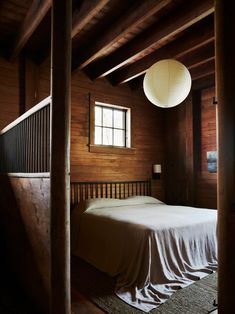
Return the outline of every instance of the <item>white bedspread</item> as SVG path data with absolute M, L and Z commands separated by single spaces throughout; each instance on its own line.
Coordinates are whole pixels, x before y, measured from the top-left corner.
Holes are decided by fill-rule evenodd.
M 79 216 L 75 210 L 72 219 L 72 253 L 82 258 L 100 270 L 116 277 L 116 288 L 115 292 L 122 300 L 135 307 L 147 312 L 166 301 L 173 292 L 192 283 L 217 269 L 216 210 L 177 206 L 171 206 L 163 204 L 138 205 L 91 209 Z

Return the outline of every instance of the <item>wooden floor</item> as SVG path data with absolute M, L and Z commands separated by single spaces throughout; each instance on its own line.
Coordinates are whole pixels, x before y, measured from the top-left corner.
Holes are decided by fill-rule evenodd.
M 71 292 L 72 296 L 72 314 L 104 314 L 106 313 L 91 302 L 78 292 L 75 290 L 73 288 Z

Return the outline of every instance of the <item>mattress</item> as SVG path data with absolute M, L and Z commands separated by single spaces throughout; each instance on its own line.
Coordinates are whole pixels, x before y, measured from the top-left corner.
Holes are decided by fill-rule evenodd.
M 177 290 L 187 286 L 217 269 L 217 243 L 216 228 L 217 210 L 179 206 L 169 206 L 151 197 L 135 197 L 125 200 L 93 200 L 83 208 L 75 209 L 72 214 L 72 253 L 82 258 L 98 269 L 116 278 L 115 294 L 130 305 L 147 312 L 163 303 Z

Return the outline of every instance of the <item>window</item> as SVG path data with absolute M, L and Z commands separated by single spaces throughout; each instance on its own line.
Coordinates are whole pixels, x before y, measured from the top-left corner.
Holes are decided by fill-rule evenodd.
M 95 102 L 94 115 L 94 145 L 102 145 L 118 147 L 130 147 L 130 109 L 128 108 L 111 105 L 98 102 Z

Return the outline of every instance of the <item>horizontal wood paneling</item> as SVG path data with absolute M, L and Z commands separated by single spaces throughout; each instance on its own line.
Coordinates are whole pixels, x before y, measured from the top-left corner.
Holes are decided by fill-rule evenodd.
M 2 58 L 0 58 L 0 130 L 2 129 L 11 122 L 18 117 L 19 113 L 19 77 L 18 64 L 17 60 L 14 62 L 9 62 Z
M 156 107 L 148 102 L 142 91 L 133 91 L 127 86 L 113 87 L 105 78 L 92 82 L 80 71 L 72 73 L 71 101 L 71 180 L 74 181 L 137 180 L 144 180 L 151 177 L 152 173 L 152 165 L 156 163 L 164 164 L 164 139 L 162 136 L 164 127 L 163 114 L 163 110 Z M 91 152 L 89 150 L 89 93 L 93 100 L 129 107 L 131 108 L 132 140 L 132 145 L 135 149 L 132 154 L 125 154 L 115 153 L 110 154 Z M 50 88 L 49 81 L 49 59 L 39 69 L 40 76 L 38 92 L 39 100 L 49 95 Z M 155 193 L 164 200 L 164 174 L 161 179 L 157 181 L 154 180 L 152 186 Z
M 157 163 L 164 163 L 164 143 L 162 135 L 163 131 L 163 115 L 162 110 L 157 108 L 149 103 L 141 92 L 131 91 L 127 86 L 113 87 L 105 80 L 99 80 L 94 83 L 88 80 L 81 72 L 77 72 L 72 77 L 72 118 L 71 147 L 71 179 L 80 181 L 109 180 L 139 180 L 151 177 L 152 171 L 152 164 Z M 109 154 L 89 152 L 89 92 L 93 100 L 114 104 L 131 108 L 131 121 L 132 145 L 135 149 L 132 154 Z M 158 191 L 159 197 L 163 197 L 164 192 L 163 179 L 155 183 L 161 187 L 161 191 Z

